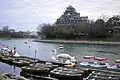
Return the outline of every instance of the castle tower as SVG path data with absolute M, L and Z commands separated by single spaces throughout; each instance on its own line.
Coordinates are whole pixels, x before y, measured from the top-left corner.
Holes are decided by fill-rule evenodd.
M 57 19 L 56 24 L 73 24 L 81 22 L 84 22 L 88 20 L 88 16 L 80 17 L 80 13 L 77 13 L 75 8 L 70 5 L 69 4 L 69 8 L 68 6 L 67 8 L 60 18 Z

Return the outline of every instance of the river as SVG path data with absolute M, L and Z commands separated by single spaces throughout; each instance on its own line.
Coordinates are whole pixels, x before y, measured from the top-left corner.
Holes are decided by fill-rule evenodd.
M 78 61 L 84 61 L 83 58 L 83 56 L 87 55 L 91 55 L 99 57 L 103 57 L 108 58 L 108 62 L 112 64 L 115 64 L 114 60 L 115 61 L 116 59 L 120 59 L 120 46 L 113 46 L 97 45 L 92 45 L 76 44 L 67 44 L 51 43 L 47 43 L 35 42 L 31 42 L 34 40 L 30 39 L 12 39 L 8 40 L 0 39 L 0 42 L 6 45 L 7 46 L 9 46 L 12 50 L 15 45 L 17 52 L 21 54 L 22 55 L 28 56 L 31 57 L 35 57 L 41 60 L 49 60 L 47 61 L 51 60 L 52 55 L 52 51 L 53 49 L 57 49 L 59 52 L 59 46 L 61 45 L 65 46 L 64 47 L 61 51 L 65 53 L 67 53 L 73 56 L 75 56 Z M 15 68 L 12 66 L 7 65 L 3 63 L 0 63 L 0 70 L 6 72 L 19 74 L 20 70 L 19 68 Z M 26 40 L 28 43 L 29 44 L 25 44 Z M 37 51 L 35 55 L 35 50 Z M 1 46 L 0 46 L 1 49 L 3 47 Z

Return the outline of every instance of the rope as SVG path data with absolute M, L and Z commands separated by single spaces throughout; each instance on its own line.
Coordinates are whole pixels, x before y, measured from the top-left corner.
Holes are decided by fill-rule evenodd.
M 7 46 L 0 42 L 0 45 L 4 46 L 4 47 L 9 49 L 8 46 Z

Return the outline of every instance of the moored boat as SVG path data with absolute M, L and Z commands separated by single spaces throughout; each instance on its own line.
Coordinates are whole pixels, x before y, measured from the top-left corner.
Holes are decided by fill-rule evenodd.
M 15 58 L 8 56 L 2 56 L 1 60 L 0 61 L 5 63 L 12 64 L 12 63 L 15 59 Z
M 22 71 L 21 70 L 20 75 L 25 77 L 26 78 L 31 79 L 32 77 L 32 80 L 35 80 L 33 79 L 38 80 L 57 80 L 59 79 L 52 78 L 48 76 L 34 75 L 36 74 L 27 73 Z
M 34 64 L 34 61 L 29 60 L 24 58 L 16 58 L 14 59 L 16 60 L 12 61 L 13 65 L 20 67 L 27 66 L 31 65 L 29 64 Z
M 88 80 L 120 80 L 120 73 L 115 73 L 104 71 L 94 71 L 85 79 Z
M 23 60 L 19 61 L 13 61 L 13 65 L 20 67 L 25 66 L 29 66 L 30 64 L 30 62 L 26 61 L 21 61 Z
M 16 49 L 15 46 L 13 50 L 12 50 L 8 48 L 2 48 L 0 51 L 1 54 L 4 55 L 16 57 L 21 57 L 23 55 L 20 55 L 20 54 L 16 52 Z
M 115 60 L 116 64 L 117 67 L 120 68 L 120 58 L 119 60 Z
M 120 72 L 120 60 L 115 60 L 116 64 L 114 65 L 107 66 L 108 69 L 114 71 Z
M 22 72 L 30 73 L 30 74 L 44 76 L 48 76 L 49 71 L 50 71 L 57 67 L 57 65 L 49 64 L 51 63 L 47 64 L 49 63 L 46 64 L 42 63 L 37 64 L 39 63 L 31 65 L 30 66 L 26 66 L 22 67 Z
M 84 72 L 84 70 L 82 70 L 74 68 L 58 67 L 60 68 L 55 68 L 54 70 L 50 71 L 50 73 L 51 77 L 56 78 L 62 80 L 60 79 L 65 80 L 82 80 Z
M 90 64 L 90 68 L 91 67 L 104 68 L 108 68 L 106 67 L 110 65 L 106 62 L 104 61 L 109 60 L 107 58 L 95 57 L 94 60 L 98 62 L 94 62 L 94 64 Z
M 120 72 L 120 66 L 119 68 L 120 64 L 120 60 L 116 60 L 115 63 L 116 61 L 116 65 L 112 66 L 108 63 L 106 61 L 109 59 L 105 58 L 96 57 L 86 56 L 88 57 L 84 57 L 82 58 L 87 59 L 87 61 L 86 62 L 82 62 L 75 65 L 76 67 L 87 68 L 93 70 L 104 70 L 109 71 Z M 93 61 L 90 60 L 91 58 Z M 94 59 L 95 60 L 93 60 L 93 59 Z M 89 59 L 89 60 L 88 60 L 88 59 Z
M 0 73 L 0 80 L 29 80 L 21 76 L 9 73 L 1 72 Z
M 86 66 L 90 66 L 88 65 L 93 64 L 93 62 L 94 56 L 85 56 L 83 57 L 85 60 L 85 62 L 81 62 L 80 65 Z
M 109 64 L 105 62 L 107 59 L 107 58 L 96 57 L 92 56 L 85 56 L 82 58 L 87 59 L 87 60 L 88 61 L 79 63 L 81 67 L 82 66 L 92 67 L 99 68 L 106 68 Z
M 22 71 L 27 73 L 32 74 L 44 76 L 48 76 L 49 70 L 49 68 L 43 67 L 36 67 L 24 66 L 23 68 L 22 66 Z

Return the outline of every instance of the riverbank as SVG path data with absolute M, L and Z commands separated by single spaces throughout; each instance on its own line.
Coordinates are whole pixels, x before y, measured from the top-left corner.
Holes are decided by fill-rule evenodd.
M 36 39 L 32 41 L 37 42 L 50 43 L 61 43 L 74 44 L 86 44 L 90 45 L 88 44 L 93 45 L 111 45 L 115 46 L 120 45 L 120 42 L 112 42 L 108 41 L 110 42 L 106 41 L 88 41 L 74 40 L 44 40 Z

